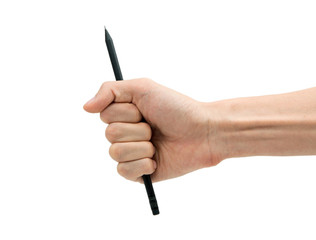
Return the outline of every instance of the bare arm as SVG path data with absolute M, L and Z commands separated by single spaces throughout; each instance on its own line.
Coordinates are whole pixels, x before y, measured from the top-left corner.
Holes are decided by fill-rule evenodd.
M 233 99 L 206 104 L 211 112 L 214 111 L 218 114 L 214 121 L 214 116 L 210 116 L 211 121 L 218 127 L 219 138 L 225 147 L 223 150 L 225 158 L 251 156 L 278 156 L 311 155 L 316 154 L 316 88 L 313 88 L 285 94 Z M 212 141 L 212 135 L 209 140 Z
M 119 174 L 130 180 L 142 182 L 141 176 L 145 174 L 152 174 L 152 181 L 159 181 L 177 177 L 204 167 L 214 166 L 226 158 L 250 156 L 260 156 L 312 155 L 316 154 L 316 88 L 291 93 L 267 96 L 232 99 L 210 103 L 201 103 L 156 83 L 149 79 L 136 79 L 124 81 L 104 83 L 94 98 L 84 105 L 85 110 L 92 113 L 100 113 L 101 120 L 108 124 L 106 131 L 106 137 L 112 144 L 109 150 L 110 156 L 118 162 L 117 169 Z M 141 122 L 143 117 L 147 122 Z

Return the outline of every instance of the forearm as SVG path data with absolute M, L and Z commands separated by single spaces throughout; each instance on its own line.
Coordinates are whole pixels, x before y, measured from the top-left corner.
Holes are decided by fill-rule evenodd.
M 210 134 L 210 144 L 214 141 L 221 145 L 221 149 L 223 158 L 251 156 L 284 156 L 307 155 L 316 155 L 316 88 L 312 88 L 296 92 L 276 95 L 233 99 L 208 104 L 209 109 L 211 109 L 210 122 L 216 130 L 216 139 Z

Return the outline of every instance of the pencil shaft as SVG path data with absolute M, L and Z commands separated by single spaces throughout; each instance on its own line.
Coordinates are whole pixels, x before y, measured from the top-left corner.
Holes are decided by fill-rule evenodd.
M 116 80 L 123 80 L 123 78 L 118 60 L 114 46 L 113 41 L 110 35 L 106 29 L 105 30 L 105 39 L 107 47 L 111 62 L 112 66 L 115 76 Z M 158 205 L 152 183 L 150 175 L 143 175 L 142 178 L 143 179 L 147 194 L 151 208 L 153 215 L 155 215 L 159 214 L 159 210 Z
M 155 215 L 159 214 L 159 210 L 158 205 L 155 194 L 152 184 L 151 178 L 150 175 L 143 175 L 142 178 L 143 179 L 146 190 L 148 197 L 151 208 L 152 209 L 152 213 Z
M 113 40 L 112 39 L 107 31 L 108 30 L 104 30 L 106 31 L 106 44 L 110 58 L 112 67 L 115 75 L 116 80 L 123 80 L 123 78 L 120 67 L 117 56 L 114 46 Z

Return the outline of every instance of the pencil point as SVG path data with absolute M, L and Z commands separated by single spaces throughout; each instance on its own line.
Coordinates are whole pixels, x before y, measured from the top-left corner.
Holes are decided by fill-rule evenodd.
M 111 37 L 105 26 L 104 25 L 105 35 L 105 40 L 110 40 L 111 38 Z

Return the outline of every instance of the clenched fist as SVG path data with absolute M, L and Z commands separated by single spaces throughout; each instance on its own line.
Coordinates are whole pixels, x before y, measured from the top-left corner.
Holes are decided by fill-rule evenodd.
M 210 119 L 209 112 L 204 104 L 196 101 L 179 93 L 160 85 L 149 79 L 135 79 L 129 80 L 103 83 L 96 96 L 84 105 L 85 110 L 92 113 L 100 113 L 101 120 L 108 124 L 106 131 L 106 137 L 112 144 L 109 150 L 110 156 L 118 162 L 117 170 L 119 174 L 130 180 L 142 182 L 142 175 L 151 174 L 152 181 L 155 182 L 179 176 L 204 167 L 215 165 L 223 159 L 220 155 L 220 151 L 214 147 L 210 148 L 211 141 L 215 141 L 216 131 Z

